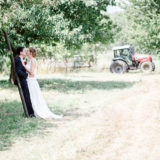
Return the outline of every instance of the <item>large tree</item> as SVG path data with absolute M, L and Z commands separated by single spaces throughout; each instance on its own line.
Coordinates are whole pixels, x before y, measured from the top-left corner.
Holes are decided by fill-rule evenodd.
M 2 37 L 3 35 L 1 31 L 4 30 L 8 32 L 13 49 L 18 45 L 23 45 L 27 46 L 31 45 L 42 44 L 48 46 L 54 46 L 59 43 L 63 45 L 67 50 L 71 50 L 79 48 L 85 43 L 90 43 L 95 44 L 99 42 L 106 44 L 113 41 L 114 31 L 115 26 L 107 14 L 107 5 L 114 5 L 114 0 L 92 0 L 88 1 L 80 0 L 32 0 L 20 0 L 22 1 L 14 0 L 0 0 L 0 16 L 2 17 L 0 20 L 0 36 Z M 0 40 L 0 55 L 5 55 L 7 54 L 6 50 L 7 48 L 3 37 Z
M 66 0 L 53 3 L 44 3 L 47 1 L 41 0 L 33 0 L 11 1 L 1 0 L 0 5 L 2 12 L 2 19 L 0 23 L 0 29 L 3 28 L 9 32 L 13 45 L 20 44 L 22 43 L 29 46 L 29 43 L 43 43 L 63 42 L 66 46 L 70 48 L 75 47 L 80 47 L 83 43 L 88 42 L 107 42 L 111 40 L 113 36 L 112 28 L 114 27 L 111 20 L 106 14 L 106 10 L 107 6 L 113 4 L 113 0 L 95 0 L 91 4 L 87 2 L 79 0 L 72 0 L 70 1 Z
M 127 22 L 127 27 L 125 27 L 126 31 L 127 34 L 131 41 L 141 48 L 143 50 L 149 51 L 151 53 L 155 53 L 160 50 L 160 5 L 160 1 L 158 0 L 129 0 L 122 5 L 123 6 L 125 13 L 124 13 L 126 16 L 128 21 Z

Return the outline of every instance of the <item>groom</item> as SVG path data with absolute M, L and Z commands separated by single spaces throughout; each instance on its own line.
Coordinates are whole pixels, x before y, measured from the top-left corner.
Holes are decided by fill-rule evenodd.
M 27 80 L 26 80 L 28 76 L 28 74 L 22 64 L 23 58 L 25 58 L 26 54 L 25 49 L 24 47 L 19 47 L 17 48 L 17 52 L 18 56 L 15 59 L 15 70 L 19 78 L 21 85 L 23 93 L 27 108 L 28 112 L 30 117 L 34 117 L 34 113 L 31 102 L 30 95 L 28 87 Z

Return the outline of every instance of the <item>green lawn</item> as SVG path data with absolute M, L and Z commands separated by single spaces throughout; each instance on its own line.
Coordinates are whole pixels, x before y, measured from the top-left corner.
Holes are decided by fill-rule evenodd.
M 102 80 L 95 80 L 97 75 L 92 73 L 92 77 L 88 79 L 87 77 L 79 78 L 79 75 L 77 73 L 77 78 L 75 79 L 76 76 L 64 76 L 39 79 L 40 86 L 43 94 L 50 108 L 54 113 L 61 114 L 71 119 L 78 118 L 82 116 L 88 116 L 108 98 L 111 91 L 119 91 L 123 89 L 132 87 L 135 82 L 121 81 L 123 80 L 117 81 L 111 80 L 107 81 L 107 78 Z M 32 118 L 28 119 L 24 117 L 23 109 L 20 100 L 16 86 L 9 84 L 7 80 L 0 80 L 0 141 L 0 150 L 4 150 L 11 146 L 15 139 L 22 137 L 29 137 L 41 133 L 45 133 L 45 129 L 48 127 L 55 127 L 54 120 L 53 122 L 47 121 L 40 119 Z
M 57 79 L 53 78 L 55 79 L 44 79 L 39 80 L 40 87 L 45 90 L 55 90 L 59 92 L 66 93 L 68 93 L 72 91 L 81 91 L 83 93 L 85 92 L 95 90 L 93 89 L 100 90 L 107 90 L 118 89 L 122 89 L 127 88 L 133 85 L 133 83 L 132 82 L 114 81 L 74 81 L 70 79 L 71 80 L 65 79 Z

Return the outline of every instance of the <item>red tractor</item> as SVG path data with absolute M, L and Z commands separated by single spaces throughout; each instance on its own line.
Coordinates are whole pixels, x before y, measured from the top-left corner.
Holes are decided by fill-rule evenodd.
M 151 72 L 155 70 L 155 65 L 152 61 L 152 57 L 150 55 L 146 55 L 136 54 L 134 51 L 134 47 L 133 47 L 129 45 L 124 45 L 126 46 L 117 47 L 113 48 L 114 56 L 112 64 L 110 66 L 110 71 L 113 73 L 124 73 L 129 71 L 130 70 L 135 70 L 139 69 L 143 72 Z

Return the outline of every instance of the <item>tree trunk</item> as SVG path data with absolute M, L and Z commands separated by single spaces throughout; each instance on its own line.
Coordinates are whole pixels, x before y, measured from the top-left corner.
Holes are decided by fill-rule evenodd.
M 97 62 L 97 48 L 95 43 L 94 54 L 94 63 L 96 66 Z
M 13 78 L 14 76 L 17 81 L 17 84 L 19 92 L 23 106 L 23 107 L 26 117 L 29 117 L 29 115 L 25 101 L 23 93 L 20 82 L 19 78 L 16 72 L 15 71 L 15 66 L 14 55 L 13 57 L 14 53 L 14 50 L 12 48 L 8 38 L 8 34 L 4 31 L 3 31 L 6 42 L 8 46 L 10 52 L 13 52 L 13 55 L 9 58 L 11 58 L 11 63 L 12 69 L 13 73 L 12 71 L 13 76 Z M 14 78 L 13 79 L 14 81 Z
M 68 64 L 68 59 L 66 58 L 64 59 L 65 69 L 65 73 L 69 72 L 68 71 L 68 67 L 67 62 Z
M 13 84 L 14 84 L 15 79 L 14 70 L 13 63 L 12 63 L 11 64 L 10 69 L 10 73 L 9 82 Z M 11 60 L 11 57 L 10 58 Z M 11 61 L 12 62 L 12 59 Z
M 9 82 L 13 84 L 14 84 L 15 78 L 14 70 L 13 66 L 13 62 L 12 64 L 11 62 L 10 71 Z M 11 45 L 11 50 L 12 48 L 14 58 L 17 56 L 16 49 L 14 49 Z M 12 60 L 10 61 L 12 62 Z M 11 60 L 11 57 L 10 58 Z
M 56 72 L 57 68 L 57 59 L 55 57 L 54 62 L 54 74 Z

